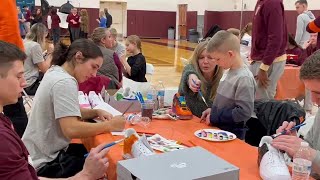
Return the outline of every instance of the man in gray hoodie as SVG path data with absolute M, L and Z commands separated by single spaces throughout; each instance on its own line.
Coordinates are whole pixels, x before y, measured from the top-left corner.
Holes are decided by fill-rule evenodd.
M 311 11 L 308 11 L 308 5 L 307 0 L 297 0 L 295 4 L 297 13 L 299 14 L 297 18 L 297 23 L 296 30 L 295 41 L 301 46 L 303 46 L 305 42 L 309 40 L 310 36 L 310 35 L 306 30 L 306 28 L 309 23 L 310 22 L 315 19 L 315 17 Z

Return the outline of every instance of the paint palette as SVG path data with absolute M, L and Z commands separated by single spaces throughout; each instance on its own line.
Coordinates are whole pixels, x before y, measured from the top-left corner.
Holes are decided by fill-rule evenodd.
M 194 135 L 199 138 L 202 139 L 210 141 L 214 141 L 221 142 L 229 141 L 233 140 L 237 138 L 236 135 L 230 132 L 216 129 L 203 129 L 195 131 Z

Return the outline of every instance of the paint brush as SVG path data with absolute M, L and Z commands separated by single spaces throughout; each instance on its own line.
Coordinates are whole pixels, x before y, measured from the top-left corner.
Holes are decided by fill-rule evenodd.
M 203 101 L 206 105 L 208 107 L 209 107 L 202 93 L 201 92 L 200 87 L 198 91 L 198 92 Z M 197 85 L 194 79 L 192 79 L 193 83 L 196 85 Z
M 115 141 L 104 146 L 103 149 L 105 149 L 113 146 L 123 141 L 125 139 L 120 139 L 122 140 Z M 85 157 L 89 156 L 89 153 L 88 153 L 83 156 Z
M 294 131 L 295 130 L 305 125 L 306 125 L 306 123 L 302 123 L 302 124 L 297 125 L 288 130 L 283 130 L 282 132 L 272 135 L 271 137 L 274 139 L 281 135 L 284 135 L 288 132 Z

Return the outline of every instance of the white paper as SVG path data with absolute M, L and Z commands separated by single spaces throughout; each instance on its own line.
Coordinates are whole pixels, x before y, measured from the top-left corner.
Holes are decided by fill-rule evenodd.
M 118 116 L 123 114 L 122 113 L 115 109 L 113 107 L 106 103 L 101 103 L 94 108 L 92 109 L 99 109 L 104 110 L 108 112 L 114 116 Z
M 122 115 L 122 113 L 115 109 L 113 107 L 106 103 L 103 102 L 93 108 L 94 109 L 100 109 L 105 111 L 113 115 L 113 116 L 117 116 Z M 101 122 L 101 120 L 97 119 L 93 119 L 97 122 Z

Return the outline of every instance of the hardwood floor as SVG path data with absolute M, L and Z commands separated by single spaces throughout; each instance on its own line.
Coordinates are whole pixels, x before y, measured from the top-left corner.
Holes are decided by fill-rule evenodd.
M 155 68 L 155 72 L 152 78 L 152 83 L 157 84 L 159 80 L 163 81 L 166 87 L 177 87 L 179 84 L 181 76 L 183 69 L 183 64 L 180 58 L 184 58 L 188 59 L 192 54 L 193 50 L 196 45 L 195 43 L 190 43 L 186 41 L 158 40 L 148 40 L 142 40 L 142 49 L 143 53 L 146 58 L 147 62 L 153 64 Z

